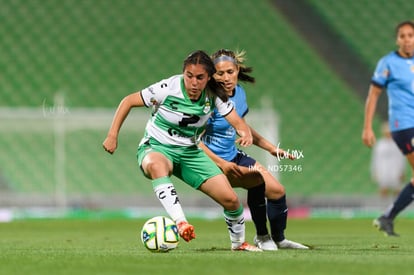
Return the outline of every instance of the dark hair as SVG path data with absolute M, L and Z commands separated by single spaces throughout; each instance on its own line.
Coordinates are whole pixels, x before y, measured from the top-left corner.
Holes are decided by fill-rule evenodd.
M 227 49 L 220 49 L 212 55 L 212 57 L 213 63 L 218 58 L 222 56 L 226 56 L 231 57 L 234 61 L 234 62 L 239 68 L 238 80 L 253 83 L 255 83 L 255 78 L 249 75 L 253 70 L 253 68 L 252 67 L 248 67 L 244 64 L 246 52 L 245 51 L 235 52 L 232 51 Z
M 186 67 L 191 64 L 200 64 L 204 67 L 207 72 L 210 79 L 207 84 L 207 90 L 215 95 L 225 102 L 228 100 L 228 96 L 223 86 L 215 80 L 213 76 L 216 71 L 214 64 L 209 55 L 205 52 L 201 50 L 198 50 L 193 52 L 184 60 L 183 65 L 183 73 Z
M 414 30 L 414 22 L 410 20 L 405 20 L 407 21 L 404 21 L 398 24 L 395 29 L 395 34 L 398 35 L 398 33 L 401 27 L 406 26 L 404 25 L 408 25 L 411 26 Z

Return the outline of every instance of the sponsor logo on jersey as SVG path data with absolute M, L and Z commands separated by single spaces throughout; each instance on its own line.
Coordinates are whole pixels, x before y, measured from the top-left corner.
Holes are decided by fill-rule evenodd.
M 206 115 L 207 114 L 209 113 L 211 108 L 209 99 L 207 96 L 205 100 L 205 105 L 203 111 Z
M 157 100 L 153 97 L 151 97 L 150 100 L 151 104 L 154 105 L 158 105 L 158 104 Z

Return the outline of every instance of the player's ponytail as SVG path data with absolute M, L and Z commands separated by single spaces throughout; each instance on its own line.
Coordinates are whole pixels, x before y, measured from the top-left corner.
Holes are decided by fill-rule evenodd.
M 255 78 L 249 75 L 253 70 L 253 68 L 251 67 L 246 66 L 244 63 L 246 59 L 246 52 L 242 50 L 243 51 L 238 51 L 234 52 L 230 50 L 224 49 L 220 49 L 212 55 L 212 59 L 214 63 L 215 64 L 222 61 L 230 61 L 234 63 L 235 65 L 239 67 L 238 80 L 246 82 L 255 83 Z
M 207 90 L 215 95 L 225 102 L 228 100 L 228 96 L 223 86 L 215 80 L 213 76 L 216 71 L 214 64 L 209 55 L 205 52 L 201 50 L 197 50 L 189 55 L 184 61 L 183 66 L 183 72 L 188 64 L 199 64 L 203 65 L 208 74 L 210 78 L 207 84 Z

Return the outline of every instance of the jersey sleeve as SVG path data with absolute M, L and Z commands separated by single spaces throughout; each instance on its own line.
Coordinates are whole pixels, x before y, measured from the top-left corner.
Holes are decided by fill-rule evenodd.
M 378 61 L 377 65 L 371 80 L 371 83 L 380 87 L 384 87 L 387 85 L 390 74 L 389 68 L 387 60 L 387 57 L 384 57 Z
M 223 102 L 219 97 L 216 97 L 215 101 L 215 105 L 219 114 L 224 117 L 228 115 L 233 109 L 234 107 L 233 103 L 229 100 L 227 102 Z
M 237 88 L 236 89 L 237 92 L 240 92 L 240 99 L 237 101 L 236 108 L 238 112 L 240 117 L 245 117 L 249 111 L 249 109 L 247 101 L 246 93 L 243 87 L 238 84 Z M 240 107 L 240 112 L 239 110 Z
M 173 81 L 174 77 L 170 77 L 172 78 L 162 80 L 147 87 L 141 90 L 141 96 L 143 100 L 146 107 L 159 106 L 165 99 L 169 94 L 170 89 L 171 91 L 171 86 L 176 85 Z

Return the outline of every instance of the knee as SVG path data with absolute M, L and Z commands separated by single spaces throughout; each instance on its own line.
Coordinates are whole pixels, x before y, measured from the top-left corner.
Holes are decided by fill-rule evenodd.
M 268 185 L 266 184 L 265 194 L 266 198 L 271 199 L 278 199 L 284 196 L 285 196 L 286 192 L 285 188 L 283 185 L 279 184 L 275 185 L 276 184 L 270 185 Z
M 240 204 L 239 200 L 237 196 L 238 195 L 232 195 L 234 196 L 229 196 L 224 199 L 223 199 L 221 203 L 224 209 L 229 210 L 235 210 L 239 208 Z
M 164 158 L 147 157 L 143 160 L 142 164 L 142 168 L 145 174 L 151 177 L 152 178 L 156 178 L 161 176 L 165 176 L 170 174 L 170 168 L 169 161 Z
M 146 162 L 145 165 L 145 169 L 150 172 L 153 171 L 165 170 L 167 167 L 164 163 L 150 160 L 151 161 Z

